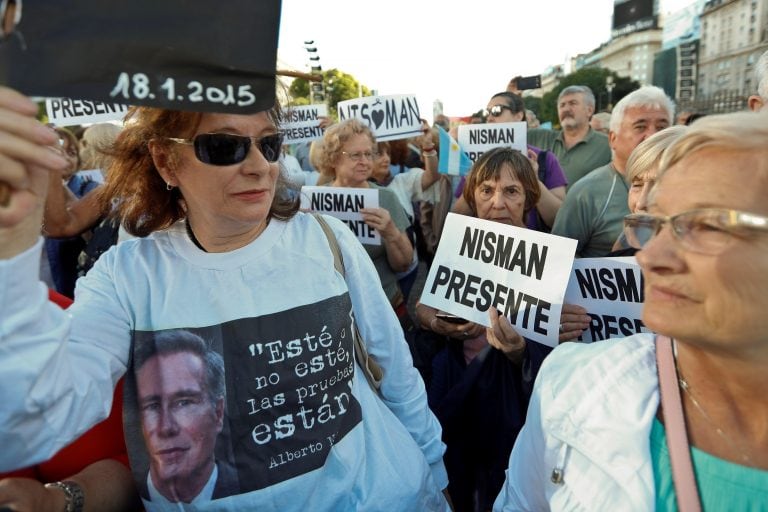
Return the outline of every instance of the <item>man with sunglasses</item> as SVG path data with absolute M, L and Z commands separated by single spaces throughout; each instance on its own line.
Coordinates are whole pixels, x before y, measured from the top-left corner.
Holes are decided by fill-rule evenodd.
M 595 108 L 595 97 L 588 86 L 573 85 L 562 90 L 557 99 L 558 116 L 562 130 L 535 129 L 528 132 L 528 143 L 543 149 L 551 150 L 557 157 L 565 173 L 569 188 L 589 172 L 608 163 L 611 158 L 611 152 L 607 137 L 591 128 L 590 120 Z

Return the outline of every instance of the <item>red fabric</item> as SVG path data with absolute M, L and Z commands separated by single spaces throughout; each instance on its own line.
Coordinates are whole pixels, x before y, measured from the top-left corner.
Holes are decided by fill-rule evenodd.
M 123 379 L 118 382 L 114 392 L 112 409 L 108 418 L 93 427 L 70 445 L 62 449 L 50 460 L 30 468 L 26 468 L 7 473 L 0 473 L 0 479 L 8 477 L 24 477 L 36 479 L 43 482 L 48 482 L 62 480 L 78 473 L 90 464 L 103 459 L 114 459 L 128 467 L 128 458 L 124 440 L 122 418 L 122 399 Z M 72 300 L 52 290 L 48 292 L 50 300 L 63 308 L 67 307 L 71 304 Z
M 50 301 L 55 303 L 63 309 L 67 308 L 73 303 L 72 299 L 61 294 L 55 291 L 56 290 L 49 289 L 48 293 Z

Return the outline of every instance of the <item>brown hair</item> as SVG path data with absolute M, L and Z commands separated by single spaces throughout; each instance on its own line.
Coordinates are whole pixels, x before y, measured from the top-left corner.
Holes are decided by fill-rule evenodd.
M 484 182 L 488 180 L 497 181 L 505 167 L 510 168 L 516 177 L 521 183 L 525 192 L 525 202 L 524 211 L 526 215 L 539 202 L 540 194 L 538 179 L 528 158 L 517 150 L 509 148 L 495 148 L 490 151 L 484 153 L 473 165 L 468 175 L 463 192 L 463 197 L 472 210 L 476 214 L 476 205 L 474 195 L 476 189 Z
M 119 219 L 127 231 L 133 235 L 143 237 L 155 231 L 167 228 L 187 216 L 179 188 L 167 191 L 166 184 L 155 166 L 147 143 L 152 140 L 166 148 L 172 166 L 177 162 L 176 145 L 166 139 L 170 137 L 190 138 L 199 125 L 203 114 L 144 107 L 131 107 L 125 119 L 125 127 L 116 140 L 111 153 L 114 158 L 107 173 L 107 178 L 100 197 L 102 210 Z M 291 218 L 298 210 L 298 199 L 291 199 L 287 193 L 285 179 L 280 171 L 274 198 L 269 212 L 269 216 L 284 220 Z M 269 118 L 279 127 L 279 111 L 277 107 L 269 111 Z

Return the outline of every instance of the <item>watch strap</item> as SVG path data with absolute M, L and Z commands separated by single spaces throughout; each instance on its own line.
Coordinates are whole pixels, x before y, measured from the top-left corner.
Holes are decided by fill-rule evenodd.
M 62 490 L 65 494 L 66 502 L 65 512 L 82 512 L 84 508 L 84 494 L 80 485 L 76 482 L 69 480 L 64 480 L 45 484 L 46 488 L 54 487 Z

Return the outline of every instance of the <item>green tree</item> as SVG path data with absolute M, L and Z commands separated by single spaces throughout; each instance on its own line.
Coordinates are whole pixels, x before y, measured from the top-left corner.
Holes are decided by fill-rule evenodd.
M 336 120 L 337 114 L 337 105 L 339 102 L 358 97 L 361 89 L 363 96 L 370 96 L 371 92 L 368 87 L 360 85 L 357 79 L 352 76 L 337 69 L 332 69 L 321 73 L 323 79 L 322 81 L 325 99 L 331 116 Z M 294 79 L 289 88 L 289 93 L 292 105 L 304 105 L 309 104 L 310 88 L 310 83 L 306 79 L 300 78 Z
M 556 126 L 559 122 L 557 111 L 557 97 L 564 88 L 573 85 L 587 85 L 593 92 L 596 100 L 595 111 L 607 110 L 609 94 L 606 85 L 606 78 L 612 75 L 614 85 L 610 98 L 611 105 L 615 105 L 619 100 L 631 92 L 640 87 L 639 83 L 627 77 L 622 77 L 606 68 L 594 67 L 581 69 L 564 77 L 554 89 L 544 95 L 542 99 L 541 113 L 539 117 L 542 122 L 550 121 Z
M 539 117 L 542 111 L 542 98 L 531 96 L 523 97 L 524 104 L 526 109 L 531 110 Z

